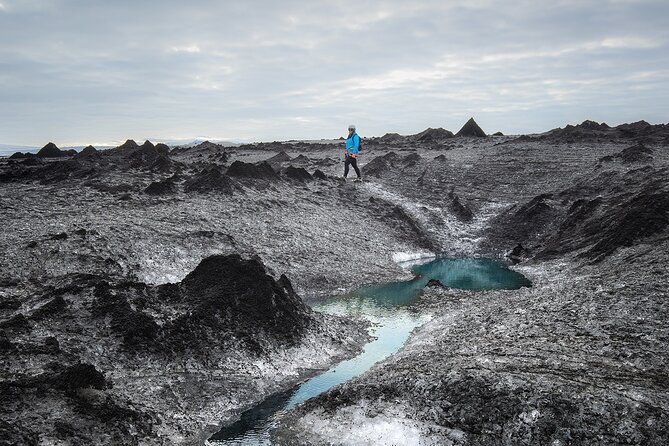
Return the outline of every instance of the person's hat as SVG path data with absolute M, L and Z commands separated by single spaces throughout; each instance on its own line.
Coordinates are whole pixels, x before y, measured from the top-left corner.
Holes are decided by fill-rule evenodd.
M 356 128 L 354 124 L 352 124 L 348 126 L 348 130 L 356 130 Z

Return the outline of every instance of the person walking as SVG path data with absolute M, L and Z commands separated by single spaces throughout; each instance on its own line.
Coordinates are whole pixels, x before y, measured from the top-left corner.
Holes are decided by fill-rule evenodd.
M 359 154 L 360 144 L 360 138 L 357 134 L 355 125 L 351 124 L 348 128 L 348 136 L 346 140 L 345 151 L 345 156 L 344 179 L 346 181 L 349 170 L 349 165 L 351 165 L 355 171 L 357 175 L 356 181 L 362 181 L 361 173 L 357 163 L 357 159 Z

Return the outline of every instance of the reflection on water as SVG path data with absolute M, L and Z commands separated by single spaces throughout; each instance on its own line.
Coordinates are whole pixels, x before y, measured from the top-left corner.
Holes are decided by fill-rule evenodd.
M 425 285 L 429 279 L 437 279 L 450 288 L 468 289 L 515 289 L 531 286 L 531 282 L 521 274 L 508 268 L 501 262 L 489 259 L 438 259 L 431 262 L 413 267 L 412 271 L 420 276 Z
M 438 259 L 427 263 L 413 266 L 411 270 L 417 275 L 413 280 L 365 287 L 347 295 L 336 297 L 313 308 L 324 313 L 354 316 L 363 316 L 372 322 L 371 333 L 376 339 L 365 345 L 364 350 L 358 356 L 340 363 L 328 370 L 283 393 L 273 395 L 242 414 L 239 421 L 223 429 L 210 438 L 210 443 L 217 445 L 270 445 L 270 431 L 277 426 L 277 421 L 285 411 L 304 401 L 365 372 L 376 363 L 396 352 L 404 343 L 413 329 L 427 321 L 429 317 L 412 312 L 412 305 L 418 300 L 423 289 L 430 279 L 436 279 L 448 287 L 466 289 L 515 289 L 532 284 L 521 274 L 507 268 L 502 262 L 486 259 Z

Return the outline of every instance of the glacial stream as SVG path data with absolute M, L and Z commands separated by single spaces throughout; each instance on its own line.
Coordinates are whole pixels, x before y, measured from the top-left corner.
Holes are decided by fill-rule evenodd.
M 242 413 L 240 420 L 222 429 L 209 439 L 209 444 L 218 446 L 227 445 L 271 445 L 271 430 L 276 427 L 282 414 L 296 405 L 331 388 L 365 372 L 374 364 L 384 359 L 400 349 L 413 329 L 429 320 L 429 316 L 420 314 L 411 307 L 419 298 L 423 289 L 430 279 L 438 280 L 447 287 L 465 289 L 517 289 L 532 284 L 523 275 L 506 267 L 502 262 L 488 259 L 461 259 L 443 258 L 412 266 L 411 271 L 417 276 L 412 280 L 365 287 L 349 294 L 335 297 L 328 301 L 312 306 L 315 310 L 327 313 L 368 318 L 372 324 L 371 333 L 375 339 L 367 344 L 358 356 L 340 363 L 286 392 L 272 395 L 252 408 Z

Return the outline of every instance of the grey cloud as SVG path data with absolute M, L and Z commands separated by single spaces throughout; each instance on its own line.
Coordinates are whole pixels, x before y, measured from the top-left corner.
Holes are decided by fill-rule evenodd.
M 297 2 L 198 2 L 196 6 L 176 1 L 145 2 L 27 1 L 0 0 L 0 136 L 4 142 L 38 145 L 51 138 L 64 144 L 151 137 L 180 138 L 203 136 L 218 138 L 274 139 L 337 137 L 351 120 L 357 123 L 364 135 L 381 134 L 387 131 L 416 132 L 428 126 L 458 127 L 472 114 L 488 131 L 521 132 L 541 131 L 588 117 L 615 123 L 640 119 L 666 121 L 669 78 L 668 33 L 663 22 L 669 8 L 663 1 L 612 1 L 502 2 L 486 0 L 463 2 L 420 1 L 416 2 Z

